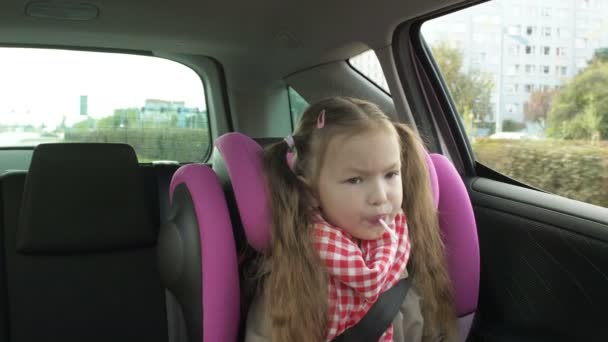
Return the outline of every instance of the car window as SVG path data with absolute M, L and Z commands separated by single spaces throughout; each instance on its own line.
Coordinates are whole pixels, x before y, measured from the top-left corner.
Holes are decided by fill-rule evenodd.
M 290 113 L 292 121 L 292 124 L 294 128 L 298 121 L 301 115 L 307 108 L 309 104 L 296 90 L 291 87 L 288 87 L 288 91 L 290 107 Z
M 134 147 L 140 162 L 167 160 L 181 162 L 203 162 L 207 155 L 210 145 L 208 118 L 204 87 L 200 78 L 193 70 L 179 63 L 155 57 L 129 54 L 22 48 L 0 48 L 0 91 L 3 95 L 0 105 L 0 148 L 26 148 L 49 142 L 102 142 L 125 143 Z
M 356 70 L 375 84 L 387 93 L 390 94 L 390 90 L 387 83 L 385 76 L 380 63 L 377 56 L 373 50 L 368 50 L 353 57 L 348 60 L 349 64 Z
M 585 1 L 543 0 L 540 5 L 516 0 L 495 0 L 427 21 L 422 26 L 421 30 L 451 94 L 478 161 L 500 172 L 530 185 L 559 195 L 602 206 L 608 207 L 608 22 L 608 4 L 603 1 Z

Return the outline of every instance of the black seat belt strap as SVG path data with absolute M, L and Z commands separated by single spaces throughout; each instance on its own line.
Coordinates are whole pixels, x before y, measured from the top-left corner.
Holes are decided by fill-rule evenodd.
M 411 276 L 401 280 L 394 286 L 380 295 L 377 300 L 363 318 L 355 325 L 347 329 L 340 335 L 335 338 L 332 342 L 377 342 L 395 319 L 411 285 L 412 280 Z

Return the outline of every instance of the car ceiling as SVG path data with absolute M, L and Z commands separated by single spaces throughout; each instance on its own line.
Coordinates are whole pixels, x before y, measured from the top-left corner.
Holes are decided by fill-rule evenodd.
M 74 3 L 91 3 L 99 8 L 98 18 L 87 21 L 75 21 L 29 17 L 26 13 L 27 1 L 5 0 L 0 3 L 0 43 L 6 45 L 48 45 L 53 46 L 139 50 L 210 56 L 218 60 L 223 66 L 230 81 L 241 82 L 280 79 L 298 70 L 332 61 L 345 59 L 369 48 L 380 48 L 390 44 L 395 27 L 406 20 L 450 5 L 461 0 L 409 0 L 363 1 L 359 0 L 309 1 L 271 0 L 258 1 L 132 0 L 74 1 Z

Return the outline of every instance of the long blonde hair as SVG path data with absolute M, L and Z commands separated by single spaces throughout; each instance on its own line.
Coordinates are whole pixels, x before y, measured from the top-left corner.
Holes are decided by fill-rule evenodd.
M 265 304 L 271 327 L 271 341 L 321 341 L 325 339 L 328 299 L 327 289 L 328 283 L 327 275 L 313 246 L 312 231 L 313 225 L 312 221 L 316 200 L 315 187 L 330 139 L 338 134 L 354 134 L 380 126 L 394 127 L 400 138 L 402 157 L 403 209 L 408 219 L 409 232 L 412 243 L 411 262 L 408 268 L 414 277 L 414 285 L 423 297 L 422 310 L 426 329 L 440 330 L 449 338 L 455 336 L 455 319 L 452 290 L 446 267 L 444 248 L 440 234 L 422 144 L 415 133 L 405 124 L 391 122 L 385 114 L 374 104 L 358 99 L 336 97 L 323 100 L 310 106 L 303 114 L 293 134 L 295 146 L 295 161 L 291 170 L 286 160 L 288 145 L 284 142 L 277 143 L 264 150 L 264 165 L 271 201 L 271 246 L 263 256 L 260 270 L 263 278 L 262 288 L 265 293 Z M 317 128 L 318 114 L 325 110 L 325 126 L 321 129 Z M 312 181 L 308 186 L 297 177 L 302 176 Z

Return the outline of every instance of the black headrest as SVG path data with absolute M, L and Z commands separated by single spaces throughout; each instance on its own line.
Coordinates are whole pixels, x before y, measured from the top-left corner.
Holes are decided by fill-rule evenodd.
M 35 149 L 25 183 L 17 237 L 17 248 L 22 253 L 70 252 L 82 252 L 121 248 L 149 246 L 155 244 L 156 232 L 151 215 L 146 203 L 143 181 L 135 152 L 128 144 L 66 143 L 62 144 L 42 144 Z

